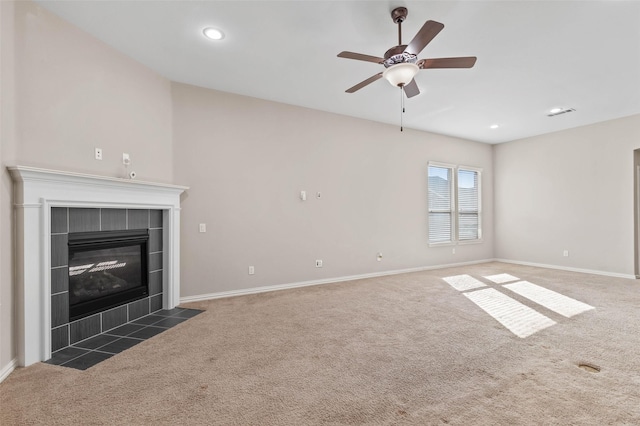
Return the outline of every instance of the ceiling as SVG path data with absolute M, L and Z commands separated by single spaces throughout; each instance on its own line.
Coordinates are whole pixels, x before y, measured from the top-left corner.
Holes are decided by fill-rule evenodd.
M 343 50 L 378 56 L 397 44 L 397 28 L 389 14 L 394 7 L 405 6 L 410 12 L 402 26 L 404 43 L 410 41 L 426 20 L 437 20 L 446 26 L 418 57 L 478 56 L 473 69 L 436 69 L 420 71 L 416 79 L 422 93 L 405 101 L 404 127 L 489 143 L 509 141 L 640 113 L 640 1 L 210 1 L 71 1 L 39 0 L 40 5 L 173 81 L 391 124 L 400 125 L 400 90 L 381 79 L 351 95 L 344 90 L 384 69 L 382 65 L 336 57 Z M 206 40 L 201 31 L 210 25 L 222 29 L 227 36 L 221 41 Z M 577 111 L 552 117 L 546 116 L 553 107 L 573 108 Z

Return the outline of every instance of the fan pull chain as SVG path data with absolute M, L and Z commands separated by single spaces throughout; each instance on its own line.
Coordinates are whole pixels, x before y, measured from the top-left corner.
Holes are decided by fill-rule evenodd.
M 404 104 L 403 87 L 400 87 L 401 106 L 400 122 L 401 126 L 401 132 L 403 132 L 403 117 L 405 110 Z

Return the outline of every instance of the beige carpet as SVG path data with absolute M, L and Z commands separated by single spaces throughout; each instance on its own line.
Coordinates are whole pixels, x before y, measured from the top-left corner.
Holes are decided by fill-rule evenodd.
M 84 372 L 42 363 L 15 371 L 0 385 L 0 425 L 42 424 L 113 425 L 171 424 L 268 425 L 418 424 L 423 425 L 640 425 L 640 282 L 636 281 L 496 263 L 400 275 L 211 301 L 187 305 L 207 311 Z M 557 323 L 523 339 L 514 334 L 441 278 L 466 273 L 540 313 Z M 482 277 L 506 273 L 596 307 L 569 318 L 540 306 Z M 576 366 L 583 361 L 600 366 L 600 373 L 588 372 Z

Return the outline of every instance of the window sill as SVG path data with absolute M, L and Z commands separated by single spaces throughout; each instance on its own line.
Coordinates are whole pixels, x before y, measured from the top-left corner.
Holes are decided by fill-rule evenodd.
M 476 240 L 472 240 L 458 241 L 458 245 L 468 245 L 479 244 L 483 243 L 483 241 L 482 239 L 478 239 Z
M 432 243 L 428 243 L 428 247 L 444 247 L 468 245 L 481 244 L 484 242 L 481 238 L 477 240 L 453 241 L 444 242 Z
M 428 243 L 428 247 L 438 247 L 455 246 L 456 244 L 456 242 L 449 241 L 447 242 L 442 242 L 432 243 Z

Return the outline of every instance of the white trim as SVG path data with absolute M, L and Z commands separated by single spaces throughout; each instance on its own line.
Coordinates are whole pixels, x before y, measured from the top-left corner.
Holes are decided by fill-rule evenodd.
M 0 370 L 0 383 L 1 383 L 17 368 L 18 364 L 18 359 L 17 357 L 13 359 L 12 359 L 7 365 Z
M 456 186 L 457 178 L 456 166 L 443 163 L 439 163 L 430 161 L 427 167 L 427 241 L 428 247 L 434 247 L 442 245 L 456 245 L 457 230 L 456 232 L 457 222 L 456 224 L 457 216 L 456 210 L 457 204 L 456 198 L 457 196 L 457 190 Z M 448 184 L 449 188 L 450 202 L 448 211 L 436 210 L 432 211 L 431 206 L 431 189 L 429 172 L 431 167 L 435 168 L 446 169 L 449 171 L 450 177 Z M 450 217 L 450 229 L 449 240 L 443 241 L 431 241 L 430 238 L 431 225 L 430 221 L 431 213 L 449 213 Z
M 147 186 L 156 187 L 160 190 L 166 190 L 183 192 L 189 188 L 184 186 L 169 184 L 120 178 L 72 172 L 62 171 L 25 166 L 16 166 L 6 167 L 15 179 L 19 176 L 27 177 L 30 180 L 39 180 L 47 182 L 72 181 L 77 184 L 83 180 L 91 186 L 96 179 L 101 181 L 103 186 L 107 186 L 112 185 L 119 188 L 125 183 L 132 186 L 143 187 Z M 18 178 L 19 181 L 24 181 Z
M 482 176 L 483 172 L 482 168 L 459 165 L 455 171 L 455 207 L 456 213 L 455 232 L 456 242 L 459 244 L 478 243 L 482 243 L 483 232 L 482 221 L 483 217 L 482 206 L 482 197 L 483 193 L 482 188 Z M 460 170 L 476 173 L 478 190 L 478 202 L 477 206 L 478 210 L 478 217 L 477 238 L 470 240 L 460 240 L 460 214 L 459 201 L 460 197 L 459 176 Z
M 44 319 L 44 327 L 41 331 L 41 339 L 42 343 L 41 350 L 41 360 L 46 360 L 51 358 L 51 206 L 56 204 L 44 198 L 42 200 L 43 214 L 41 216 L 41 228 L 42 230 L 40 246 L 41 252 L 40 262 L 41 268 L 40 274 L 41 290 L 40 290 L 42 318 Z
M 451 246 L 455 246 L 457 245 L 456 242 L 452 241 L 442 241 L 444 242 L 440 242 L 428 243 L 428 247 L 432 248 L 433 247 L 440 247 Z
M 42 205 L 38 203 L 28 204 L 21 204 L 15 203 L 13 207 L 26 209 L 29 208 L 41 208 L 42 206 Z
M 462 246 L 467 245 L 480 244 L 484 242 L 485 241 L 481 238 L 477 238 L 479 239 L 469 240 L 464 240 L 458 241 L 456 245 Z
M 428 167 L 434 166 L 432 167 L 447 168 L 455 169 L 457 165 L 443 162 L 432 161 L 428 161 L 427 166 L 428 164 Z
M 483 168 L 479 167 L 462 165 L 458 165 L 457 168 L 460 169 L 468 171 L 477 172 L 478 174 L 482 174 L 483 172 Z
M 500 262 L 520 265 L 529 266 L 550 269 L 560 270 L 572 272 L 585 273 L 589 274 L 619 278 L 634 279 L 638 279 L 638 277 L 632 274 L 626 274 L 604 271 L 586 269 L 580 268 L 566 267 L 562 266 L 520 261 L 504 259 L 497 259 L 497 258 L 493 261 Z
M 50 199 L 46 201 L 50 207 L 79 208 L 90 208 L 113 209 L 126 209 L 131 210 L 136 209 L 163 210 L 173 206 L 170 204 L 144 203 L 127 203 L 105 202 L 96 202 L 90 201 L 82 202 L 64 199 Z
M 379 272 L 347 276 L 318 280 L 314 280 L 267 286 L 219 292 L 193 296 L 180 297 L 180 303 L 186 303 L 246 295 L 311 286 L 336 283 L 371 278 L 432 270 L 471 265 L 490 262 L 494 259 L 481 260 L 442 265 L 429 266 Z

